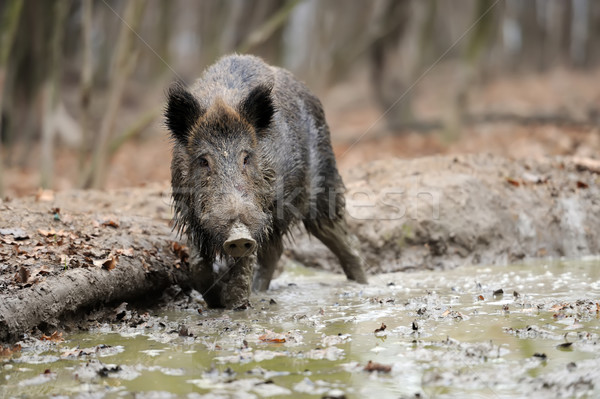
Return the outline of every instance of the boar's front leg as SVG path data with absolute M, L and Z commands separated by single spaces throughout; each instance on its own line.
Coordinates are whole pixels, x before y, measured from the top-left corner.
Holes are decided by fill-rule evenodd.
M 253 291 L 266 291 L 269 287 L 270 282 L 272 278 L 278 262 L 283 251 L 282 237 L 272 237 L 266 245 L 262 246 L 258 254 L 258 266 L 254 276 L 253 285 Z
M 359 283 L 366 284 L 367 280 L 363 267 L 363 261 L 358 252 L 358 243 L 356 237 L 347 230 L 347 227 L 344 219 L 338 219 L 334 220 L 327 220 L 319 222 L 314 221 L 304 222 L 308 231 L 326 245 L 338 258 L 341 264 L 343 270 L 349 280 L 353 280 Z
M 220 293 L 222 286 L 215 280 L 215 274 L 213 270 L 213 260 L 202 257 L 194 245 L 190 243 L 189 247 L 191 248 L 190 255 L 190 265 L 193 282 L 192 286 L 202 294 L 203 298 L 209 307 L 214 308 L 225 307 L 221 302 L 221 297 Z
M 256 255 L 252 255 L 236 258 L 230 258 L 226 272 L 220 278 L 219 284 L 223 284 L 220 294 L 222 304 L 228 309 L 239 309 L 249 307 L 249 298 L 251 291 L 252 278 L 256 261 Z
M 252 255 L 238 258 L 228 257 L 228 263 L 224 265 L 217 263 L 213 260 L 202 257 L 192 244 L 191 246 L 190 261 L 190 266 L 192 271 L 193 285 L 202 295 L 207 304 L 211 308 L 222 308 L 235 309 L 244 307 L 248 305 L 254 267 L 256 263 L 256 256 Z

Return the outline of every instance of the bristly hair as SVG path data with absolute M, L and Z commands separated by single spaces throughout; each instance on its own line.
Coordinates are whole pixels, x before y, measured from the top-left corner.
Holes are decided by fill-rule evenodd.
M 167 92 L 167 103 L 164 113 L 166 126 L 170 130 L 172 138 L 183 145 L 187 144 L 188 138 L 192 127 L 196 124 L 198 120 L 205 112 L 201 107 L 199 103 L 193 95 L 186 89 L 182 83 L 176 82 L 170 86 Z

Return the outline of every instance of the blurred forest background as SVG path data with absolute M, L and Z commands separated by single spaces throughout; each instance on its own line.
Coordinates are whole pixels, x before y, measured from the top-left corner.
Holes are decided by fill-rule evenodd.
M 0 190 L 6 195 L 16 196 L 34 193 L 38 188 L 119 187 L 169 179 L 170 148 L 161 118 L 165 89 L 177 78 L 191 85 L 203 69 L 221 56 L 232 52 L 257 54 L 270 63 L 290 69 L 322 98 L 332 131 L 334 146 L 342 170 L 377 157 L 412 157 L 438 153 L 486 151 L 514 157 L 572 154 L 596 158 L 600 147 L 600 1 L 582 0 L 221 0 L 0 0 L 0 167 Z

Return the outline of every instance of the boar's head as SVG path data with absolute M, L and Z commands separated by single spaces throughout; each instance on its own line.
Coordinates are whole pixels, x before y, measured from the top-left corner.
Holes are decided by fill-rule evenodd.
M 189 91 L 179 84 L 169 88 L 165 114 L 167 126 L 171 133 L 174 149 L 172 168 L 172 181 L 176 228 L 186 233 L 200 249 L 202 256 L 213 258 L 225 254 L 237 257 L 249 255 L 269 237 L 272 227 L 272 208 L 275 195 L 273 185 L 275 175 L 267 152 L 269 137 L 273 132 L 274 103 L 271 96 L 272 86 L 268 84 L 260 84 L 252 89 L 239 104 L 230 105 L 218 97 L 207 108 Z

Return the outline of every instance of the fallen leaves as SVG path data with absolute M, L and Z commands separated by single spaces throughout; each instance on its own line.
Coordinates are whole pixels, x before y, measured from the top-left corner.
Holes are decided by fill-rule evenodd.
M 118 255 L 114 255 L 107 258 L 93 261 L 94 266 L 99 267 L 100 267 L 105 270 L 110 271 L 116 268 L 118 260 Z
M 44 334 L 40 338 L 41 341 L 62 342 L 64 341 L 62 332 L 61 332 L 56 331 L 49 336 L 48 336 Z
M 40 278 L 45 276 L 51 273 L 51 272 L 45 264 L 31 271 L 27 268 L 25 266 L 21 265 L 18 270 L 14 277 L 15 282 L 19 284 L 34 284 L 40 281 Z
M 134 256 L 134 252 L 132 247 L 125 249 L 118 249 L 115 251 L 117 255 L 122 255 L 128 257 L 132 257 Z
M 0 345 L 0 358 L 5 357 L 10 357 L 17 353 L 21 351 L 22 348 L 20 344 L 17 344 L 12 347 L 5 347 Z
M 42 229 L 38 229 L 37 232 L 43 236 L 46 237 L 62 237 L 69 238 L 73 240 L 77 239 L 78 237 L 74 233 L 67 231 L 62 230 L 56 231 L 53 227 L 48 230 Z

